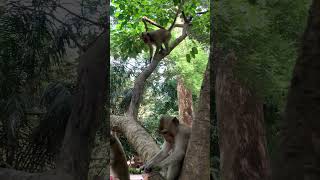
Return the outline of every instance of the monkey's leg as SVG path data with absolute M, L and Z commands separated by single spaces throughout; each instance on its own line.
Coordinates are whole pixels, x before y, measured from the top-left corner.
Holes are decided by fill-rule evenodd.
M 150 64 L 153 58 L 153 45 L 152 47 L 151 43 L 148 44 L 149 46 L 150 55 L 149 53 L 150 57 L 149 62 Z
M 168 154 L 170 150 L 170 146 L 165 140 L 165 142 L 161 150 L 150 160 L 146 163 L 145 168 L 150 168 L 154 165 L 157 164 L 162 161 L 167 157 L 168 157 L 169 154 Z
M 170 51 L 169 50 L 169 44 L 170 43 L 166 42 L 164 43 L 166 52 Z
M 158 54 L 161 49 L 161 46 L 157 46 L 156 49 L 154 56 L 155 54 L 156 56 L 157 52 Z
M 149 168 L 153 166 L 154 164 L 158 164 L 160 162 L 168 156 L 168 152 L 165 150 L 161 150 L 150 160 L 146 164 L 147 167 L 145 168 Z
M 167 180 L 177 180 L 179 176 L 182 164 L 182 162 L 179 162 L 171 164 L 168 168 L 167 174 L 166 178 L 167 176 Z
M 166 52 L 166 50 L 167 49 L 163 48 L 162 44 L 160 47 L 160 53 L 162 54 Z

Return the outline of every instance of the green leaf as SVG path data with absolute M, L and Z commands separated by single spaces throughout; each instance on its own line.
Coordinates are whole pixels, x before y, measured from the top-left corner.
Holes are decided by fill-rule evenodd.
M 191 53 L 192 58 L 195 58 L 195 53 L 191 52 L 190 55 Z
M 113 16 L 114 15 L 116 11 L 116 7 L 112 6 L 110 6 L 110 16 Z
M 125 5 L 124 4 L 120 4 L 119 7 L 121 10 L 125 10 Z
M 123 14 L 121 14 L 118 16 L 118 20 L 121 20 L 125 18 L 125 15 Z
M 192 47 L 192 53 L 197 54 L 198 54 L 198 51 L 196 47 Z
M 180 4 L 180 0 L 173 0 L 174 5 L 176 6 Z
M 186 54 L 186 58 L 188 63 L 190 63 L 191 59 L 190 54 Z

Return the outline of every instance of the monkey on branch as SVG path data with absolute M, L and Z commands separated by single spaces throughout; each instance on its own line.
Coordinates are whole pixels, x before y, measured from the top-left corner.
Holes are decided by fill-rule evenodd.
M 179 26 L 175 26 L 175 25 L 177 18 L 181 11 L 182 3 L 179 6 L 174 19 L 170 27 L 167 29 L 153 21 L 145 16 L 142 19 L 143 22 L 145 26 L 146 32 L 142 32 L 140 37 L 143 41 L 149 47 L 150 55 L 149 64 L 152 60 L 154 55 L 155 55 L 160 52 L 166 51 L 167 53 L 169 50 L 169 42 L 171 38 L 171 30 L 175 27 L 181 27 Z M 147 22 L 159 28 L 158 30 L 150 31 L 148 31 Z M 156 49 L 155 54 L 153 54 L 153 46 L 156 46 Z M 161 46 L 164 45 L 165 49 Z M 184 17 L 184 12 L 183 15 Z

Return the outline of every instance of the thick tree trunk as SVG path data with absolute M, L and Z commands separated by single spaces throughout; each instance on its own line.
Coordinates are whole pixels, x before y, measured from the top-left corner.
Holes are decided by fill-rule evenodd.
M 110 55 L 108 50 L 109 34 L 109 29 L 88 50 L 80 59 L 78 79 L 78 92 L 76 93 L 74 106 L 66 128 L 66 132 L 56 169 L 45 173 L 34 173 L 34 174 L 8 169 L 0 169 L 0 179 L 7 180 L 78 180 L 86 180 L 88 175 L 88 169 L 91 151 L 97 129 L 98 123 L 105 119 L 103 115 L 104 109 L 105 98 L 107 91 L 106 86 L 109 84 L 107 80 L 108 72 L 107 63 Z
M 232 68 L 235 62 L 235 55 L 231 52 L 227 57 L 225 62 L 218 62 L 218 68 L 216 72 L 216 87 L 215 91 L 216 95 L 216 104 L 219 133 L 220 154 L 221 166 L 221 179 L 226 180 L 264 180 L 270 178 L 270 170 L 266 144 L 262 104 L 249 90 L 241 85 L 238 80 L 236 80 L 232 71 Z
M 307 26 L 304 35 L 301 51 L 296 63 L 288 95 L 288 99 L 282 129 L 281 127 L 280 164 L 277 179 L 280 180 L 284 179 L 297 180 L 320 180 L 320 95 L 320 0 L 314 0 L 310 10 Z
M 7 0 L 0 0 L 0 16 L 2 16 L 5 10 L 6 6 Z
M 179 120 L 188 126 L 191 127 L 193 116 L 193 107 L 192 94 L 191 90 L 187 89 L 184 84 L 184 81 L 180 78 L 178 78 L 177 89 L 178 102 L 179 110 Z
M 210 178 L 210 148 L 209 150 L 210 144 L 210 92 L 209 69 L 209 62 L 205 73 L 201 89 L 199 102 L 193 123 L 192 128 L 192 133 L 190 138 L 186 155 L 184 160 L 184 164 L 181 175 L 180 180 L 188 180 L 192 179 L 209 180 Z
M 109 52 L 107 48 L 107 44 L 109 35 L 105 32 L 98 40 L 80 59 L 78 74 L 78 86 L 79 90 L 75 96 L 75 102 L 67 127 L 62 147 L 60 159 L 58 163 L 58 167 L 63 167 L 64 170 L 71 173 L 77 180 L 86 180 L 87 178 L 90 155 L 98 125 L 105 117 L 103 114 L 104 110 L 104 104 L 106 100 L 107 68 L 107 60 L 109 56 Z

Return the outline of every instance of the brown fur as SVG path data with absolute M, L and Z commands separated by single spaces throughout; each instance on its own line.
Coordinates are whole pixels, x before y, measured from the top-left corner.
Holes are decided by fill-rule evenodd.
M 167 175 L 166 176 L 167 180 L 176 180 L 179 176 L 186 151 L 191 131 L 190 127 L 180 124 L 178 119 L 174 117 L 170 116 L 161 116 L 160 122 L 158 130 L 160 134 L 164 137 L 165 141 L 163 146 L 160 152 L 144 165 L 144 171 L 148 172 L 157 166 L 161 168 L 165 168 L 168 167 Z
M 111 169 L 115 175 L 115 176 L 121 180 L 129 180 L 129 174 L 127 162 L 124 151 L 120 142 L 118 138 L 113 134 L 111 134 L 110 145 L 111 149 L 110 154 L 110 167 Z
M 171 38 L 171 31 L 173 28 L 175 24 L 177 17 L 180 12 L 180 7 L 179 7 L 174 20 L 168 30 L 161 28 L 160 29 L 148 32 L 146 32 L 141 33 L 141 38 L 144 42 L 146 44 L 149 46 L 150 54 L 150 61 L 149 59 L 150 63 L 153 57 L 153 45 L 157 46 L 156 47 L 155 55 L 156 54 L 161 50 L 164 50 L 162 46 L 163 43 L 166 51 L 169 51 L 169 42 Z M 145 22 L 146 17 L 144 20 L 143 18 L 143 20 L 145 24 L 146 30 L 147 31 L 147 26 Z M 150 24 L 155 24 L 152 20 L 152 23 Z

